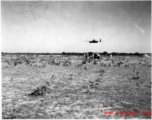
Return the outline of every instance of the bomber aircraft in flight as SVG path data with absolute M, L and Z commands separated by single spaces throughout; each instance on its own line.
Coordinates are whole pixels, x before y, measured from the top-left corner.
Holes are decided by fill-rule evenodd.
M 94 39 L 90 41 L 84 41 L 86 42 L 93 43 L 104 42 L 102 41 L 101 40 L 101 39 L 98 41 Z

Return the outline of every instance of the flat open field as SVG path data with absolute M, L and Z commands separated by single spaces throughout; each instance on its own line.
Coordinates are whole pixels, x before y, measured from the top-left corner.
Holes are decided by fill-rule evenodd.
M 58 119 L 62 118 L 67 119 L 75 119 L 73 118 L 81 119 L 88 118 L 86 119 L 119 118 L 151 118 L 152 113 L 150 113 L 151 109 L 151 59 L 143 57 L 113 57 L 113 62 L 107 57 L 102 57 L 102 59 L 87 61 L 84 57 L 80 56 L 40 56 L 32 55 L 34 56 L 22 55 L 6 55 L 2 57 L 2 115 L 3 119 L 19 118 L 20 119 Z M 138 112 L 138 114 L 122 114 L 121 112 L 117 114 L 118 111 L 123 111 L 127 111 Z M 104 112 L 107 111 L 114 111 L 114 115 L 106 115 Z M 148 111 L 147 115 L 142 113 Z

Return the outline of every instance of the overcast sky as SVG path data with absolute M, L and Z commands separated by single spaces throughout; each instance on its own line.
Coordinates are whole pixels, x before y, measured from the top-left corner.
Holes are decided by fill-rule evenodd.
M 1 22 L 2 52 L 62 52 L 105 52 L 103 51 L 112 52 L 151 52 L 151 2 L 141 1 L 137 2 L 133 1 L 80 1 L 76 2 L 44 1 L 1 1 Z M 92 44 L 83 41 L 95 39 L 97 40 L 101 39 L 105 41 L 97 44 Z

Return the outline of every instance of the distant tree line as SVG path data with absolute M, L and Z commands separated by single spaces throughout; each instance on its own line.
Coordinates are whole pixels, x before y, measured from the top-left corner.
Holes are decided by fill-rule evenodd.
M 101 53 L 98 53 L 98 54 L 106 56 L 112 55 L 115 56 L 143 56 L 145 54 L 150 54 L 148 53 L 137 53 L 139 52 L 131 53 L 121 53 L 115 52 L 109 53 L 105 51 Z M 86 53 L 79 53 L 69 52 L 71 53 L 67 52 L 62 52 L 62 55 L 83 55 Z M 92 52 L 87 52 L 90 53 L 94 53 Z
M 62 55 L 62 53 L 11 53 L 3 52 L 0 54 L 4 55 L 2 54 L 13 55 Z
M 71 52 L 62 52 L 62 55 L 77 55 L 80 56 L 85 54 L 83 53 Z
M 86 53 L 74 52 L 69 52 L 55 53 L 11 53 L 3 52 L 0 54 L 5 55 L 74 55 L 81 56 L 85 54 Z M 105 51 L 101 53 L 99 51 L 98 54 L 106 56 L 112 55 L 115 56 L 144 56 L 142 55 L 147 54 L 151 56 L 151 53 L 137 53 L 139 52 L 131 53 L 121 53 L 115 52 L 109 53 Z M 93 52 L 88 52 L 91 53 L 95 53 Z

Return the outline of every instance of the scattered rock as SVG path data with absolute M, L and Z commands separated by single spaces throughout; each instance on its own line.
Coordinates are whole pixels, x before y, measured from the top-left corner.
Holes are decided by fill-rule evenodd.
M 31 93 L 27 95 L 30 96 L 36 96 L 34 97 L 38 96 L 42 96 L 46 95 L 47 92 L 48 94 L 51 93 L 51 89 L 48 87 L 44 85 L 45 86 L 38 87 Z

